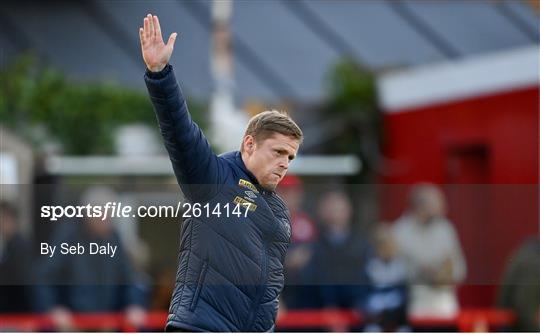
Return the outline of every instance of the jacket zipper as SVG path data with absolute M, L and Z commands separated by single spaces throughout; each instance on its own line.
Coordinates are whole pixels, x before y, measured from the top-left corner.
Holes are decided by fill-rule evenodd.
M 205 277 L 208 266 L 208 262 L 204 260 L 203 265 L 201 271 L 198 278 L 197 283 L 196 289 L 191 303 L 190 306 L 190 311 L 194 311 L 195 308 L 197 304 L 201 290 L 203 287 Z

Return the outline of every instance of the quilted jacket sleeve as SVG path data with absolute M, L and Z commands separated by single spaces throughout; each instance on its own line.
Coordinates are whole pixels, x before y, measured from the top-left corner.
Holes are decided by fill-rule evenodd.
M 157 118 L 160 130 L 178 182 L 182 190 L 188 199 L 195 201 L 209 199 L 217 192 L 224 178 L 224 163 L 215 155 L 202 131 L 192 119 L 189 113 L 186 102 L 175 76 L 172 66 L 168 64 L 161 72 L 151 72 L 147 69 L 145 75 L 145 81 Z

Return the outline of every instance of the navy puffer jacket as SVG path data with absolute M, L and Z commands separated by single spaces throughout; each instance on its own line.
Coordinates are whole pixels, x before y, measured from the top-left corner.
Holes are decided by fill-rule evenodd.
M 188 201 L 192 203 L 200 203 L 202 213 L 191 211 L 192 217 L 184 220 L 182 227 L 178 270 L 167 322 L 167 330 L 176 328 L 193 331 L 273 331 L 278 305 L 278 297 L 284 285 L 283 264 L 291 233 L 289 211 L 275 192 L 264 190 L 243 163 L 240 152 L 232 152 L 219 156 L 215 155 L 199 127 L 192 121 L 171 65 L 167 65 L 165 69 L 158 73 L 146 72 L 145 80 L 157 117 L 160 129 L 179 184 Z M 249 203 L 249 209 L 242 206 L 240 218 L 231 212 L 237 203 Z M 220 208 L 220 215 L 213 209 Z M 207 203 L 209 210 L 203 209 Z

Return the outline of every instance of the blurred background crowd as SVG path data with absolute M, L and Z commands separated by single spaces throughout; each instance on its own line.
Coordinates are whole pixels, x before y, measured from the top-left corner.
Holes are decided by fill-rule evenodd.
M 419 1 L 415 0 L 319 1 L 106 1 L 2 1 L 0 16 L 0 330 L 120 330 L 125 328 L 161 330 L 170 300 L 177 263 L 180 223 L 178 218 L 127 218 L 102 221 L 68 218 L 52 223 L 40 217 L 41 205 L 103 204 L 116 201 L 128 205 L 174 205 L 182 199 L 160 139 L 155 117 L 145 91 L 137 30 L 147 12 L 158 14 L 165 34 L 180 32 L 172 62 L 194 119 L 201 125 L 217 153 L 237 149 L 248 118 L 266 109 L 286 109 L 301 126 L 307 139 L 278 190 L 292 214 L 292 242 L 286 260 L 286 283 L 280 302 L 277 330 L 387 331 L 540 330 L 539 110 L 540 92 L 540 1 L 532 0 Z M 50 244 L 99 242 L 120 245 L 114 258 L 85 255 L 48 258 L 39 254 L 42 241 Z

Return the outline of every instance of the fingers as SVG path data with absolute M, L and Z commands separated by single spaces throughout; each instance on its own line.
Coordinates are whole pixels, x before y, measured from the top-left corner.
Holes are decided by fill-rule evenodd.
M 150 40 L 154 38 L 155 34 L 153 22 L 153 18 L 151 14 L 148 14 L 144 19 L 144 37 L 146 40 Z
M 149 39 L 150 37 L 150 23 L 147 17 L 145 17 L 144 20 L 144 37 L 145 39 Z
M 174 44 L 177 36 L 177 33 L 172 33 L 169 38 L 167 43 L 167 47 L 174 48 Z
M 149 23 L 149 38 L 153 39 L 153 38 L 155 35 L 155 31 L 153 22 L 153 18 L 151 14 L 148 14 L 147 17 L 147 19 Z
M 145 45 L 149 42 L 152 42 L 154 39 L 159 42 L 163 42 L 163 39 L 160 24 L 158 17 L 154 15 L 148 14 L 144 19 L 143 28 L 139 28 L 139 32 L 141 43 L 141 45 Z M 172 33 L 166 45 L 172 48 L 174 45 L 177 35 L 176 33 Z
M 144 46 L 145 45 L 144 32 L 144 28 L 140 27 L 139 30 L 139 34 L 141 46 Z
M 158 17 L 154 15 L 153 18 L 153 24 L 155 31 L 155 37 L 158 41 L 162 41 L 162 34 L 160 25 Z

